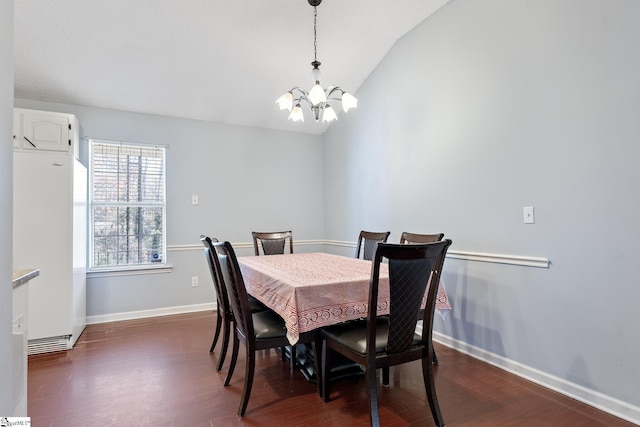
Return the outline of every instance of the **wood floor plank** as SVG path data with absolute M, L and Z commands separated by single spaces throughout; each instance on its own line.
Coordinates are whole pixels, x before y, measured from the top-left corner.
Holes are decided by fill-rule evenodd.
M 236 416 L 243 385 L 245 364 L 242 351 L 230 385 L 223 387 L 228 362 L 220 373 L 215 371 L 220 343 L 213 354 L 208 353 L 216 320 L 213 312 L 202 312 L 88 326 L 71 351 L 29 356 L 28 397 L 28 412 L 34 427 L 115 426 L 269 426 L 341 426 L 356 427 L 369 425 L 367 387 L 363 377 L 339 380 L 332 387 L 331 401 L 326 403 L 316 395 L 315 385 L 307 382 L 299 372 L 290 370 L 288 362 L 282 362 L 276 350 L 262 351 L 257 355 L 254 384 L 246 415 L 242 419 Z M 447 426 L 598 426 L 631 427 L 632 424 L 450 349 L 436 344 L 440 365 L 435 368 L 435 380 L 442 413 Z M 422 382 L 420 362 L 414 362 L 391 369 L 390 386 L 378 388 L 381 423 L 385 426 L 434 426 Z

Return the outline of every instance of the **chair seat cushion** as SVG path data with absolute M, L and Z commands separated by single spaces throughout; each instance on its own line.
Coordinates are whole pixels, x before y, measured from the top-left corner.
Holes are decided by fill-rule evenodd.
M 323 328 L 322 331 L 323 336 L 362 355 L 366 355 L 366 320 L 361 320 L 332 326 Z M 385 351 L 387 344 L 389 327 L 388 316 L 376 318 L 376 353 L 381 353 Z M 421 342 L 421 335 L 414 334 L 413 344 L 418 346 Z
M 256 312 L 268 310 L 270 309 L 267 307 L 262 303 L 254 297 L 250 295 L 248 295 L 249 304 L 251 312 Z
M 285 337 L 287 332 L 284 320 L 277 314 L 271 310 L 259 311 L 261 312 L 252 313 L 254 328 L 254 333 L 257 340 L 262 339 L 268 339 L 281 337 Z

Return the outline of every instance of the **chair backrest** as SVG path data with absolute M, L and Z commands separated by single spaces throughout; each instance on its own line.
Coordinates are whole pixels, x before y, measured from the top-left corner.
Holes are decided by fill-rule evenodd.
M 292 231 L 268 232 L 254 232 L 252 234 L 254 248 L 254 252 L 256 256 L 260 255 L 259 246 L 261 246 L 264 255 L 268 255 L 285 254 L 285 244 L 288 239 L 289 245 L 289 253 L 293 253 L 293 244 Z
M 361 231 L 359 234 L 355 254 L 355 258 L 360 258 L 361 247 L 364 241 L 363 259 L 368 260 L 372 260 L 375 252 L 376 246 L 379 243 L 385 243 L 390 235 L 390 231 L 382 232 L 377 232 Z
M 377 307 L 380 265 L 384 260 L 388 261 L 390 298 L 389 309 L 389 328 L 386 354 L 392 354 L 405 352 L 411 347 L 422 302 L 427 286 L 429 286 L 423 318 L 423 325 L 422 344 L 428 347 L 431 342 L 432 325 L 440 274 L 446 253 L 452 241 L 447 239 L 439 242 L 420 244 L 396 244 L 384 243 L 378 244 L 372 266 L 371 285 L 370 289 L 368 315 L 368 348 L 375 348 Z
M 407 232 L 403 232 L 400 239 L 400 244 L 416 244 L 437 242 L 442 240 L 444 236 L 444 233 L 434 234 L 420 234 Z
M 205 257 L 207 261 L 211 275 L 213 283 L 219 310 L 227 314 L 230 313 L 229 303 L 226 288 L 221 284 L 219 276 L 220 274 L 217 264 L 218 264 L 217 259 L 213 245 L 214 242 L 218 242 L 218 239 L 202 235 L 201 234 L 200 239 L 204 247 Z
M 235 252 L 231 244 L 227 241 L 223 242 L 211 243 L 216 256 L 214 260 L 217 264 L 220 272 L 220 279 L 221 285 L 225 287 L 229 302 L 230 308 L 234 314 L 235 326 L 245 339 L 250 339 L 254 336 L 253 321 L 248 296 L 241 271 L 240 270 Z

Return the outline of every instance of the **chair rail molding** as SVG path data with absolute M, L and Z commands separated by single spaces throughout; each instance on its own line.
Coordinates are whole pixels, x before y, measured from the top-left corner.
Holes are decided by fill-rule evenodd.
M 196 250 L 200 251 L 203 249 L 202 244 L 190 244 L 186 245 L 167 245 L 167 252 L 188 251 L 192 251 Z M 326 244 L 326 240 L 294 240 L 294 247 L 297 246 L 322 245 Z M 253 249 L 253 242 L 238 242 L 232 244 L 234 248 Z M 352 245 L 355 247 L 355 244 Z
M 501 254 L 474 252 L 451 250 L 447 252 L 447 258 L 484 262 L 507 264 L 543 268 L 549 268 L 550 262 L 548 258 Z
M 517 255 L 452 250 L 447 251 L 447 257 L 453 259 L 458 259 L 470 261 L 494 263 L 522 266 L 541 268 L 549 268 L 551 263 L 549 259 L 545 257 L 537 257 Z M 295 240 L 293 246 L 323 245 L 341 247 L 350 247 L 355 249 L 357 243 L 347 241 L 325 240 Z M 188 245 L 167 245 L 167 252 L 202 250 L 202 246 L 198 244 L 190 244 Z M 253 242 L 239 242 L 232 245 L 236 248 L 253 249 Z
M 451 250 L 447 250 L 447 258 L 483 262 L 506 264 L 542 268 L 549 268 L 550 262 L 548 258 L 516 255 L 501 254 L 478 252 Z M 355 242 L 328 240 L 323 242 L 328 246 L 351 247 L 355 248 L 356 244 Z

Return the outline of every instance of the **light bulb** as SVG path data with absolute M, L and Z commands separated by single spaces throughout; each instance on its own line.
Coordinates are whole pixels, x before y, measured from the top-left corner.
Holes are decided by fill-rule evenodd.
M 330 122 L 334 120 L 338 120 L 335 112 L 332 107 L 328 104 L 324 107 L 322 121 L 325 122 Z
M 286 109 L 290 111 L 291 111 L 293 106 L 293 95 L 291 91 L 287 91 L 289 92 L 286 92 L 281 96 L 276 101 L 280 108 L 280 110 Z
M 290 115 L 289 116 L 289 120 L 291 120 L 295 122 L 300 121 L 304 122 L 304 116 L 300 104 L 298 103 L 291 111 Z
M 357 99 L 352 95 L 346 92 L 344 92 L 342 96 L 342 105 L 344 112 L 348 112 L 349 109 L 358 107 L 357 106 Z
M 316 83 L 309 92 L 308 97 L 313 106 L 317 106 L 318 104 L 326 102 L 326 95 L 319 83 Z

